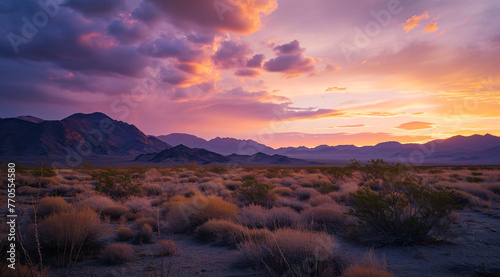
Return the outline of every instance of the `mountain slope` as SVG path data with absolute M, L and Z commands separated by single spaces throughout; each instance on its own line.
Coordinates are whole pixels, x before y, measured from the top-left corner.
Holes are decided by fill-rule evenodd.
M 158 153 L 154 153 L 142 154 L 136 157 L 134 161 L 138 162 L 159 163 L 166 165 L 194 163 L 201 165 L 215 164 L 228 166 L 243 165 L 309 165 L 318 164 L 298 159 L 291 158 L 281 155 L 268 155 L 260 152 L 252 155 L 241 155 L 233 154 L 225 156 L 204 149 L 196 148 L 190 148 L 181 144 L 177 146 L 164 150 Z
M 174 164 L 179 164 L 196 163 L 202 165 L 216 163 L 226 163 L 230 162 L 230 159 L 221 155 L 204 149 L 196 148 L 190 148 L 181 144 L 181 145 L 166 149 L 158 153 L 142 154 L 136 157 L 134 161 L 147 162 L 161 163 Z
M 68 151 L 89 155 L 109 155 L 118 156 L 137 155 L 142 153 L 155 152 L 171 146 L 155 138 L 150 138 L 133 125 L 114 120 L 102 113 L 80 114 L 72 115 L 60 121 L 46 121 L 35 123 L 19 119 L 0 119 L 0 156 L 38 156 L 55 157 L 68 155 Z
M 274 149 L 263 144 L 261 144 L 253 140 L 245 140 L 230 138 L 223 138 L 217 137 L 208 141 L 193 135 L 178 133 L 171 133 L 173 134 L 158 136 L 157 138 L 171 145 L 176 146 L 181 144 L 191 148 L 202 148 L 221 154 L 232 154 L 251 155 L 260 152 L 268 154 L 276 154 Z

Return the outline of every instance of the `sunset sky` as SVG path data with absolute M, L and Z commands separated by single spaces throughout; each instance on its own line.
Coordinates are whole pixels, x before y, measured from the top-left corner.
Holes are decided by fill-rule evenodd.
M 496 0 L 469 1 L 461 0 L 366 0 L 352 1 L 330 0 L 82 0 L 40 0 L 43 5 L 31 0 L 8 0 L 0 2 L 0 118 L 31 115 L 46 119 L 61 119 L 74 113 L 104 112 L 112 118 L 134 124 L 148 135 L 163 135 L 176 132 L 193 134 L 206 139 L 221 137 L 249 138 L 273 147 L 330 144 L 372 145 L 383 141 L 420 142 L 457 135 L 486 134 L 500 135 L 500 2 Z

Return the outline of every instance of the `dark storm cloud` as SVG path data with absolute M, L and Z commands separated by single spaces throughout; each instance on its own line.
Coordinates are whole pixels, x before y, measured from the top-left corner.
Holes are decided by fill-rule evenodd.
M 71 8 L 80 12 L 88 17 L 98 17 L 114 15 L 116 12 L 124 10 L 126 6 L 125 1 L 121 0 L 60 0 L 57 2 L 66 2 L 65 6 L 71 7 Z
M 266 57 L 262 54 L 256 54 L 258 55 L 254 55 L 251 59 L 249 59 L 246 65 L 247 67 L 256 68 L 260 68 L 262 67 L 262 63 L 265 58 Z
M 259 70 L 252 69 L 246 68 L 242 69 L 239 69 L 234 72 L 235 76 L 244 77 L 248 77 L 255 78 L 260 76 L 261 74 Z
M 109 34 L 113 36 L 122 44 L 131 44 L 136 42 L 148 36 L 149 34 L 149 30 L 145 24 L 141 22 L 130 22 L 128 23 L 123 20 L 115 20 L 109 25 L 107 29 Z
M 275 51 L 280 55 L 284 54 L 289 55 L 297 54 L 305 51 L 305 49 L 301 48 L 300 49 L 299 41 L 297 40 L 292 41 L 292 42 L 274 47 L 273 50 Z
M 213 35 L 195 34 L 189 34 L 187 37 L 187 38 L 190 42 L 204 44 L 211 44 L 214 42 L 215 36 Z
M 305 51 L 305 49 L 300 47 L 300 43 L 296 40 L 292 41 L 292 42 L 277 46 L 272 49 L 277 53 L 277 57 L 269 60 L 264 65 L 264 69 L 271 72 L 282 72 L 286 76 L 290 77 L 297 76 L 313 71 L 315 62 L 313 58 L 306 56 L 301 53 Z
M 251 47 L 247 44 L 239 41 L 225 41 L 221 43 L 221 44 L 217 52 L 212 57 L 215 65 L 220 68 L 225 69 L 237 67 L 244 67 L 247 61 L 247 57 L 252 51 Z
M 154 41 L 140 46 L 140 51 L 145 54 L 153 57 L 164 58 L 176 58 L 180 61 L 194 61 L 203 54 L 203 51 L 194 49 L 192 49 L 187 40 L 183 39 L 173 38 L 159 38 Z
M 224 1 L 218 0 L 214 1 L 198 0 L 167 1 L 161 0 L 147 0 L 164 13 L 166 20 L 175 25 L 186 30 L 202 30 L 206 32 L 232 32 L 242 34 L 249 34 L 261 28 L 261 15 L 270 13 L 277 8 L 277 0 L 258 0 L 236 1 Z

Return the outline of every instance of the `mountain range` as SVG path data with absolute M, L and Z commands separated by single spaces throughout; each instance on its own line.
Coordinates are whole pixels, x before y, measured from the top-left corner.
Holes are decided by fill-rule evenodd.
M 135 126 L 119 121 L 113 120 L 103 113 L 82 114 L 78 113 L 61 120 L 44 120 L 29 116 L 16 118 L 0 119 L 0 156 L 36 156 L 57 157 L 64 156 L 72 151 L 83 155 L 91 151 L 90 155 L 113 156 L 127 156 L 162 150 L 171 146 L 166 143 L 155 138 L 147 136 Z
M 157 153 L 152 153 L 142 154 L 136 157 L 134 161 L 153 163 L 158 163 L 166 165 L 183 164 L 192 163 L 194 162 L 199 165 L 215 164 L 222 165 L 228 165 L 232 166 L 241 165 L 292 165 L 296 166 L 313 165 L 317 164 L 317 163 L 305 161 L 305 160 L 290 158 L 286 156 L 276 154 L 271 156 L 264 153 L 259 152 L 252 155 L 244 155 L 232 154 L 226 156 L 200 148 L 191 148 L 181 144 L 174 147 L 169 148 Z
M 363 161 L 380 158 L 392 162 L 401 162 L 415 164 L 500 164 L 500 137 L 489 135 L 456 136 L 446 139 L 436 140 L 423 144 L 402 144 L 398 142 L 386 142 L 371 146 L 341 145 L 337 146 L 321 145 L 313 148 L 303 147 L 287 147 L 275 149 L 255 141 L 220 137 L 208 140 L 188 134 L 174 133 L 157 137 L 148 136 L 133 125 L 112 119 L 105 114 L 96 112 L 89 114 L 77 113 L 61 120 L 45 120 L 31 116 L 22 116 L 15 118 L 0 119 L 0 157 L 30 159 L 35 157 L 57 161 L 67 159 L 69 153 L 76 153 L 102 163 L 117 160 L 127 163 L 137 162 L 142 163 L 183 164 L 187 162 L 195 162 L 199 164 L 221 164 L 304 165 L 312 162 L 326 164 L 347 164 L 352 158 Z

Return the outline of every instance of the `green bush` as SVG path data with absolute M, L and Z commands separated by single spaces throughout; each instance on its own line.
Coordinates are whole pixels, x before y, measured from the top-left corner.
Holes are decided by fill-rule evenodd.
M 455 203 L 447 190 L 438 190 L 424 185 L 417 179 L 413 177 L 406 177 L 401 181 L 386 187 L 382 192 L 375 192 L 367 187 L 362 187 L 356 192 L 351 194 L 351 208 L 348 213 L 357 217 L 366 236 L 366 239 L 376 244 L 389 245 L 408 245 L 438 238 L 438 229 L 446 216 L 450 213 Z
M 485 180 L 480 177 L 474 177 L 468 176 L 467 178 L 466 176 L 466 181 L 472 183 L 476 183 L 485 182 L 483 181 Z
M 32 171 L 33 176 L 38 177 L 52 177 L 57 175 L 54 168 L 50 167 L 43 167 L 39 168 L 34 168 L 33 173 Z
M 141 185 L 132 181 L 131 170 L 127 171 L 120 171 L 114 168 L 106 167 L 103 171 L 92 173 L 92 178 L 98 181 L 99 183 L 96 190 L 107 195 L 113 199 L 122 199 L 127 198 L 131 196 L 140 194 L 140 189 Z
M 271 202 L 275 200 L 275 194 L 271 193 L 272 187 L 267 184 L 263 183 L 254 180 L 252 181 L 246 181 L 237 189 L 237 194 L 240 200 L 254 204 L 263 205 L 268 206 Z
M 218 174 L 222 174 L 227 172 L 228 170 L 227 168 L 222 166 L 217 165 L 213 165 L 211 166 L 207 169 L 210 173 L 211 172 Z

